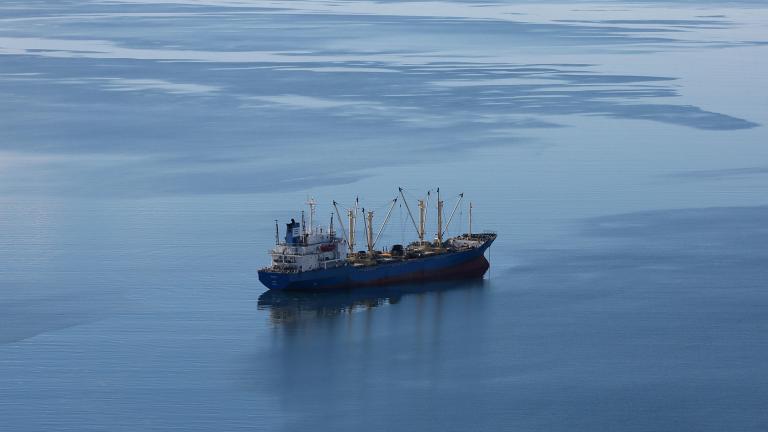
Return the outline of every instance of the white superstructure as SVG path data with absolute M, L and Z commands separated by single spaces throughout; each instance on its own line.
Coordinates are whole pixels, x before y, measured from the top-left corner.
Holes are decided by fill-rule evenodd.
M 279 236 L 276 235 L 276 246 L 268 253 L 272 256 L 271 269 L 283 272 L 301 272 L 336 267 L 345 264 L 345 257 L 341 252 L 343 240 L 336 238 L 332 219 L 327 231 L 313 225 L 315 216 L 315 201 L 310 199 L 310 224 L 308 228 L 304 222 L 304 216 L 302 211 L 302 222 L 300 223 L 292 219 L 287 225 L 284 241 L 279 241 Z

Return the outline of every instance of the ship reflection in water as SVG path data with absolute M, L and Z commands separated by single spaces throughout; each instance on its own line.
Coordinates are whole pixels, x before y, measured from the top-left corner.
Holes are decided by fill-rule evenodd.
M 269 310 L 271 322 L 276 325 L 297 323 L 303 321 L 341 316 L 365 310 L 397 304 L 405 297 L 413 296 L 418 297 L 427 295 L 440 297 L 443 293 L 464 290 L 481 291 L 489 283 L 483 279 L 476 279 L 446 282 L 437 282 L 421 284 L 404 284 L 381 287 L 372 287 L 325 291 L 321 292 L 313 291 L 297 291 L 269 290 L 260 295 L 258 302 L 258 310 Z
M 267 291 L 259 297 L 258 306 L 271 322 L 269 337 L 258 349 L 263 355 L 254 356 L 250 364 L 247 384 L 252 391 L 276 396 L 274 400 L 292 414 L 288 430 L 380 431 L 387 430 L 430 430 L 431 419 L 443 416 L 434 414 L 422 415 L 425 400 L 447 407 L 459 407 L 474 383 L 492 379 L 486 372 L 495 371 L 502 362 L 494 355 L 500 335 L 489 318 L 499 316 L 490 300 L 497 287 L 491 279 L 476 280 L 395 285 L 323 292 Z M 345 412 L 365 413 L 363 417 L 340 415 L 328 409 L 326 403 Z M 436 430 L 452 430 L 442 423 Z M 482 404 L 493 402 L 482 399 Z

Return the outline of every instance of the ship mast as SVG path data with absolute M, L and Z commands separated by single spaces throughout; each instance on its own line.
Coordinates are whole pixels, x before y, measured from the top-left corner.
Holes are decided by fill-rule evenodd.
M 307 203 L 310 209 L 309 230 L 307 232 L 311 234 L 314 233 L 314 219 L 316 212 L 316 207 L 317 203 L 313 197 L 307 201 Z
M 350 249 L 349 250 L 349 254 L 351 255 L 353 251 L 353 245 L 351 244 L 347 235 L 347 232 L 345 228 L 341 219 L 340 213 L 336 201 L 333 201 L 333 204 L 339 224 L 341 227 L 341 231 L 344 238 Z
M 276 245 L 279 245 L 279 228 L 278 221 L 279 220 L 275 219 L 275 237 Z
M 469 204 L 469 229 L 468 234 L 470 239 L 472 236 L 472 214 L 473 204 L 471 201 Z
M 374 212 L 369 210 L 366 214 L 364 207 L 363 212 L 367 217 L 367 224 L 364 219 L 364 221 L 366 232 L 366 239 L 368 252 L 369 256 L 373 256 L 373 218 Z
M 425 200 L 418 200 L 419 214 L 419 227 L 418 231 L 419 243 L 423 244 L 424 241 L 425 229 L 426 207 Z
M 426 221 L 426 215 L 430 193 L 428 190 L 427 194 L 427 199 L 421 199 L 417 200 L 419 212 L 419 221 L 418 226 L 416 223 L 407 200 L 404 195 L 402 186 L 399 191 L 405 205 L 409 217 L 417 233 L 419 240 L 419 244 L 423 246 L 424 242 Z
M 354 246 L 356 243 L 356 222 L 358 214 L 359 201 L 359 197 L 356 197 L 353 216 L 353 222 L 350 226 L 350 230 L 352 243 L 352 251 L 354 254 Z
M 357 211 L 355 206 L 355 210 L 351 209 L 348 210 L 349 225 L 349 238 L 348 236 L 349 251 L 350 255 L 354 255 L 355 237 L 355 229 L 356 215 Z
M 437 218 L 437 246 L 440 247 L 442 246 L 442 216 L 443 202 L 440 198 L 440 190 L 441 189 L 437 188 L 437 213 L 438 211 Z
M 347 214 L 349 226 L 347 232 L 342 221 L 339 209 L 336 201 L 333 201 L 333 205 L 335 210 L 338 221 L 341 227 L 341 231 L 349 248 L 349 256 L 354 255 L 356 223 L 358 204 L 358 200 L 357 198 L 353 209 L 347 209 Z
M 305 221 L 305 213 L 303 210 L 301 213 L 301 220 L 302 236 L 303 242 L 306 243 L 307 239 L 307 233 Z

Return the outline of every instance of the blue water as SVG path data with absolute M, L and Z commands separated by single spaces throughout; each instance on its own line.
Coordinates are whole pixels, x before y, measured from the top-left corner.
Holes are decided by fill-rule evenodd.
M 432 2 L 177 0 L 39 1 L 0 3 L 0 431 L 162 430 L 469 431 L 763 431 L 768 429 L 768 134 L 768 8 L 760 2 Z M 274 239 L 273 221 L 297 217 L 309 195 L 321 202 L 318 219 L 327 224 L 333 199 L 349 207 L 356 196 L 381 219 L 400 185 L 411 199 L 439 186 L 450 209 L 461 191 L 467 197 L 450 232 L 467 230 L 467 200 L 474 202 L 473 227 L 500 233 L 490 252 L 491 269 L 485 280 L 301 295 L 266 293 L 255 275 Z M 383 235 L 383 245 L 413 238 L 413 227 L 399 206 Z

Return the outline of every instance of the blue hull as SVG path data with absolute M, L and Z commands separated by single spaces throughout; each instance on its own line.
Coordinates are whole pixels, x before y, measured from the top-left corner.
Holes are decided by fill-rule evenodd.
M 316 270 L 297 273 L 287 273 L 262 270 L 258 271 L 259 279 L 268 289 L 283 290 L 321 290 L 367 286 L 373 286 L 397 283 L 441 280 L 463 278 L 478 278 L 483 276 L 490 266 L 483 253 L 493 243 L 492 239 L 476 249 L 442 254 L 429 257 L 417 258 L 371 266 L 355 267 L 350 265 L 324 270 Z

